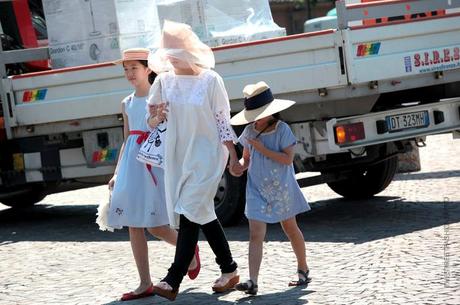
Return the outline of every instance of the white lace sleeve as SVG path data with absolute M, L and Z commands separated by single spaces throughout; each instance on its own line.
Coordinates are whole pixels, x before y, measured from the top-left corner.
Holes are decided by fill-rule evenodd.
M 223 80 L 217 73 L 213 73 L 213 78 L 212 103 L 212 109 L 214 113 L 217 126 L 221 142 L 232 141 L 236 143 L 239 141 L 230 123 L 230 108 L 229 99 L 224 85 Z
M 229 114 L 230 113 L 222 111 L 218 111 L 220 112 L 215 113 L 215 117 L 217 126 L 218 129 L 221 142 L 230 141 L 234 142 L 234 143 L 238 142 L 237 136 L 236 135 L 232 127 L 231 127 Z

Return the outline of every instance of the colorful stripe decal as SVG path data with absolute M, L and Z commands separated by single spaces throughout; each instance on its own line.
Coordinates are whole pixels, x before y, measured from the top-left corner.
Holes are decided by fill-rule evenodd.
M 359 57 L 363 57 L 373 55 L 377 55 L 379 51 L 381 43 L 379 42 L 375 43 L 367 43 L 358 45 L 357 50 L 357 54 L 355 54 Z
M 42 89 L 38 90 L 29 90 L 24 92 L 22 101 L 25 103 L 42 100 L 46 99 L 45 98 L 47 93 L 47 89 Z
M 94 163 L 108 161 L 115 161 L 117 156 L 117 149 L 101 149 L 103 150 L 95 151 L 93 153 L 92 158 L 92 162 Z

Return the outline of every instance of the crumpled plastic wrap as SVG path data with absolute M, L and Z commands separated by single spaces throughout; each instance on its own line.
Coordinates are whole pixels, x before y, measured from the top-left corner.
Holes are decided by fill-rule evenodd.
M 165 20 L 169 20 L 189 24 L 201 40 L 210 46 L 214 46 L 282 36 L 286 35 L 285 29 L 280 27 L 273 21 L 268 0 L 234 0 L 230 1 L 226 0 L 157 0 L 158 13 L 161 25 Z

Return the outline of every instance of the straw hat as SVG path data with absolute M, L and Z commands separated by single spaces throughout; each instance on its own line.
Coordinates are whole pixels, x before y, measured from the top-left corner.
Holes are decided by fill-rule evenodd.
M 240 112 L 231 118 L 231 125 L 243 125 L 272 115 L 288 108 L 295 104 L 295 102 L 290 100 L 276 99 L 274 98 L 268 85 L 265 82 L 261 81 L 255 84 L 251 84 L 244 87 L 243 92 L 245 99 L 244 101 L 245 109 Z
M 214 68 L 215 62 L 214 55 L 210 47 L 203 43 L 193 31 L 189 25 L 181 23 L 165 20 L 163 26 L 162 37 L 159 48 L 155 52 L 150 55 L 148 62 L 149 68 L 154 72 L 159 73 L 174 70 L 169 60 L 171 58 L 175 58 L 188 63 L 191 68 L 195 70 L 204 69 L 209 69 Z
M 125 61 L 134 60 L 143 60 L 147 61 L 149 56 L 150 50 L 146 48 L 129 48 L 131 49 L 127 49 L 122 52 L 122 58 L 115 61 L 113 62 L 116 64 L 121 64 Z

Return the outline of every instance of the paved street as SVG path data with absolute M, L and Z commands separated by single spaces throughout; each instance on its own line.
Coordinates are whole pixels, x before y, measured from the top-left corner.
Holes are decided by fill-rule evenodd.
M 311 203 L 312 211 L 297 217 L 305 236 L 309 266 L 313 280 L 307 288 L 288 288 L 287 283 L 295 277 L 296 263 L 289 242 L 278 225 L 269 226 L 259 283 L 259 293 L 255 298 L 236 291 L 221 295 L 212 293 L 211 286 L 218 274 L 218 269 L 208 244 L 201 238 L 200 245 L 204 267 L 195 282 L 185 279 L 180 294 L 174 303 L 155 297 L 124 303 L 116 301 L 122 294 L 136 287 L 138 279 L 126 230 L 114 233 L 100 232 L 94 222 L 97 203 L 107 199 L 108 194 L 105 186 L 91 188 L 48 196 L 33 209 L 19 213 L 0 204 L 0 305 L 22 304 L 112 304 L 140 305 L 145 304 L 290 304 L 415 304 L 460 304 L 460 140 L 453 141 L 451 135 L 430 136 L 427 140 L 428 147 L 421 149 L 422 172 L 398 175 L 387 189 L 372 200 L 360 201 L 344 201 L 324 185 L 303 189 Z M 231 248 L 240 267 L 240 274 L 244 280 L 247 276 L 247 258 L 248 234 L 247 221 L 226 229 Z M 151 238 L 149 251 L 152 277 L 155 282 L 164 275 L 173 258 L 174 247 Z

